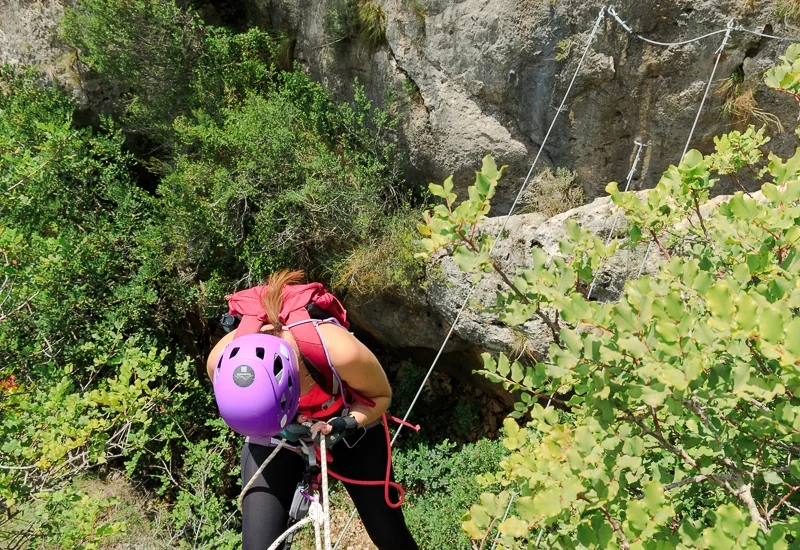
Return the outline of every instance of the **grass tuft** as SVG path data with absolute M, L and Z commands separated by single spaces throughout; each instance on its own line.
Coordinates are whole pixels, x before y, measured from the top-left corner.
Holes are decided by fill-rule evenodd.
M 378 47 L 386 42 L 386 14 L 382 8 L 374 1 L 368 0 L 359 2 L 358 9 L 358 17 L 359 35 L 363 41 L 373 47 Z
M 778 0 L 775 9 L 776 16 L 787 22 L 795 22 L 800 20 L 800 0 Z
M 750 124 L 756 123 L 774 127 L 778 133 L 782 133 L 784 129 L 780 119 L 774 114 L 763 110 L 759 108 L 755 95 L 757 84 L 747 81 L 738 73 L 734 73 L 729 77 L 720 81 L 715 93 L 724 99 L 720 110 L 723 116 L 728 118 L 734 128 L 743 130 Z
M 559 168 L 554 171 L 548 168 L 538 174 L 530 186 L 532 196 L 524 208 L 519 211 L 522 213 L 539 212 L 549 217 L 583 205 L 585 200 L 583 189 L 576 178 L 577 173 L 566 168 Z

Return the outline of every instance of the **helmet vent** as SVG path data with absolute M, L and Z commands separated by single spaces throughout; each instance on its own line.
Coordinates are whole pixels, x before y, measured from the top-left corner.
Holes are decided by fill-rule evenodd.
M 239 352 L 240 348 L 238 347 L 234 347 L 231 351 L 229 357 L 232 358 Z
M 265 355 L 265 351 L 264 348 L 260 347 L 257 347 L 255 351 L 256 354 L 259 359 L 263 360 Z
M 276 381 L 280 382 L 283 372 L 283 362 L 280 356 L 275 355 L 274 359 L 273 368 L 273 373 Z
M 221 366 L 223 361 L 223 357 L 221 354 L 217 364 L 216 369 L 218 372 L 221 368 Z

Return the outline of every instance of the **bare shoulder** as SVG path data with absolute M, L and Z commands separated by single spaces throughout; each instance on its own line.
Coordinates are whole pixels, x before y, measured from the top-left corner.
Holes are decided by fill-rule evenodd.
M 213 372 L 219 358 L 226 345 L 235 337 L 235 331 L 232 331 L 224 336 L 214 347 L 209 354 L 207 361 L 207 371 L 209 378 L 213 379 Z
M 354 364 L 372 363 L 379 364 L 373 353 L 359 340 L 355 336 L 345 329 L 332 323 L 323 323 L 319 325 L 319 329 L 333 364 L 337 369 L 343 367 Z
M 375 355 L 359 340 L 352 334 L 345 329 L 330 323 L 319 324 L 319 329 L 326 346 L 331 362 L 343 380 L 352 388 L 370 398 L 391 397 L 391 389 L 383 369 Z

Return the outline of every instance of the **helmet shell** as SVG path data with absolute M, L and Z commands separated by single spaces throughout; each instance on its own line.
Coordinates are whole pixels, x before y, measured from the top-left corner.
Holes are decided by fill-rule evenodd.
M 213 378 L 213 388 L 220 415 L 229 427 L 240 434 L 252 437 L 271 437 L 277 435 L 296 415 L 299 403 L 300 385 L 297 354 L 287 341 L 276 336 L 260 333 L 254 333 L 235 338 L 225 347 L 218 361 Z

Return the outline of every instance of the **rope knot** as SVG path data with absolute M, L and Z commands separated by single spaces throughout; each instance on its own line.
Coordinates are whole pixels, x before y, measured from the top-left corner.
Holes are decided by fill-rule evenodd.
M 311 520 L 314 524 L 318 525 L 324 522 L 324 511 L 321 505 L 317 496 L 315 496 L 311 503 L 309 508 L 308 515 Z

